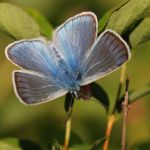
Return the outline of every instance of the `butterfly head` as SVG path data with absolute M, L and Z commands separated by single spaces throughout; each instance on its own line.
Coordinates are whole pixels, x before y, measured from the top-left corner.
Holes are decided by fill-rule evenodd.
M 79 98 L 79 93 L 78 92 L 80 91 L 74 91 L 70 92 L 71 95 L 77 99 Z
M 73 97 L 77 98 L 77 100 L 79 96 L 77 95 L 79 95 L 80 87 L 79 86 L 75 88 L 73 88 L 70 90 L 70 94 L 74 96 Z

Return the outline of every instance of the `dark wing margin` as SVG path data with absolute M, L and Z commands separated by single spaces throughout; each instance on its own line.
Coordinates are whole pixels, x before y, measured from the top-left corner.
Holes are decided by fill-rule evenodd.
M 123 64 L 129 60 L 130 56 L 131 56 L 129 47 L 125 41 L 115 32 L 109 29 L 105 31 L 97 38 L 97 39 L 92 48 L 86 56 L 85 54 L 85 58 L 81 66 L 81 67 L 85 68 L 84 69 L 81 81 L 81 85 L 85 85 L 95 81 L 103 77 L 119 68 Z
M 33 105 L 37 104 L 42 103 L 53 100 L 61 96 L 65 95 L 68 91 L 56 85 L 51 81 L 49 79 L 42 76 L 38 74 L 32 72 L 28 72 L 19 70 L 13 72 L 13 84 L 15 92 L 16 95 L 23 104 L 29 105 Z

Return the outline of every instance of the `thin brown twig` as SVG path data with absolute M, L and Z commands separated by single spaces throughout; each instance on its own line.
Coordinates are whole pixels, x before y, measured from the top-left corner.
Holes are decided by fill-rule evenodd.
M 121 150 L 126 150 L 126 135 L 127 123 L 127 119 L 129 107 L 128 102 L 129 102 L 128 89 L 129 84 L 129 80 L 127 77 L 126 84 L 126 89 L 124 101 L 122 104 L 123 116 L 123 120 L 122 133 L 122 137 Z
M 127 66 L 128 65 L 124 64 L 121 69 L 120 79 L 118 88 L 117 93 L 116 99 L 115 100 L 115 104 L 113 108 L 112 113 L 113 115 L 115 113 L 117 104 L 120 97 L 121 92 L 125 78 Z
M 127 68 L 126 64 L 124 64 L 121 69 L 120 79 L 117 93 L 115 104 L 110 116 L 109 115 L 107 123 L 106 134 L 105 132 L 106 139 L 103 146 L 103 150 L 108 150 L 109 141 L 113 126 L 116 120 L 116 114 L 115 116 L 116 111 L 116 108 L 118 100 L 120 97 L 121 92 L 122 88 L 126 73 L 126 66 Z

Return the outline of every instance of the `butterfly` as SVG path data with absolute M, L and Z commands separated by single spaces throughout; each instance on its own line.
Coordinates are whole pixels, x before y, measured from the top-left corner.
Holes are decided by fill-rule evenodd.
M 7 46 L 5 51 L 8 60 L 23 69 L 14 71 L 13 72 L 13 84 L 16 95 L 22 103 L 30 105 L 37 104 L 53 100 L 66 94 L 69 92 L 77 98 L 81 87 L 89 84 L 105 76 L 119 68 L 124 63 L 130 58 L 130 51 L 128 46 L 126 42 L 115 32 L 110 29 L 106 30 L 97 37 L 98 23 L 96 15 L 92 12 L 83 12 L 70 18 L 55 30 L 54 35 L 51 41 L 47 41 L 43 38 L 29 39 L 17 41 Z

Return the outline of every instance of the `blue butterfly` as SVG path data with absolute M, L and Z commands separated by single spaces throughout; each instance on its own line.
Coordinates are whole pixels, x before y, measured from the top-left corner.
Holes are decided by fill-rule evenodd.
M 24 104 L 37 104 L 53 100 L 59 97 L 64 95 L 69 92 L 78 98 L 78 92 L 80 91 L 80 87 L 87 85 L 107 75 L 117 69 L 130 58 L 130 51 L 128 46 L 126 42 L 115 32 L 109 29 L 104 31 L 98 38 L 97 35 L 97 31 L 98 25 L 97 18 L 95 14 L 91 12 L 83 12 L 69 19 L 59 27 L 55 30 L 52 41 L 47 41 L 43 38 L 39 38 L 35 39 L 18 41 L 11 44 L 6 48 L 6 55 L 9 60 L 16 65 L 24 70 L 17 70 L 13 72 L 13 83 L 16 95 Z

